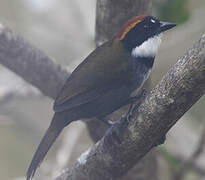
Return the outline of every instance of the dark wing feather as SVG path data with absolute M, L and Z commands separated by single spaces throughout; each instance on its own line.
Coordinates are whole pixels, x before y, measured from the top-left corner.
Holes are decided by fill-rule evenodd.
M 128 83 L 127 79 L 129 79 L 130 74 L 130 70 L 128 61 L 129 53 L 123 50 L 122 46 L 118 40 L 118 42 L 110 41 L 99 47 L 93 52 L 75 69 L 66 82 L 54 104 L 54 111 L 58 112 L 70 109 L 75 107 L 92 101 L 106 93 L 114 88 L 117 88 L 124 85 L 123 83 Z M 112 43 L 116 43 L 115 48 L 112 48 L 112 52 L 110 52 L 111 47 Z

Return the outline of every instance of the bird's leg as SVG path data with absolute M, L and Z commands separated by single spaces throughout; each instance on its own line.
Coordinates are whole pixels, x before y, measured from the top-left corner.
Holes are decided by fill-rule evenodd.
M 139 106 L 141 101 L 145 98 L 146 94 L 146 90 L 144 88 L 139 95 L 129 98 L 129 99 L 126 104 L 130 104 L 129 110 L 128 111 L 125 117 L 124 117 L 117 121 L 112 121 L 103 116 L 96 117 L 99 119 L 107 125 L 110 126 L 116 125 L 114 124 L 118 123 L 118 124 L 123 120 L 121 119 L 126 119 L 129 123 L 129 120 L 132 115 L 134 108 L 136 108 L 136 105 L 137 107 Z M 137 104 L 136 103 L 137 101 Z
M 147 94 L 146 89 L 143 89 L 140 94 L 130 98 L 128 101 L 130 104 L 133 104 L 137 102 L 138 101 L 140 101 L 141 103 L 142 99 L 143 101 L 146 95 Z
M 104 117 L 98 117 L 98 119 L 99 119 L 106 124 L 106 125 L 111 126 L 115 124 L 116 123 L 112 121 L 103 116 Z
M 129 103 L 131 103 L 130 106 L 128 113 L 124 116 L 122 116 L 119 120 L 112 122 L 114 121 L 109 120 L 104 117 L 97 117 L 105 123 L 107 124 L 105 125 L 111 126 L 106 132 L 106 134 L 110 133 L 113 126 L 115 125 L 119 125 L 119 127 L 120 131 L 113 132 L 113 136 L 120 145 L 121 141 L 119 137 L 120 135 L 118 134 L 122 134 L 123 130 L 128 124 L 130 120 L 130 118 L 132 115 L 134 108 L 138 108 L 140 104 L 145 97 L 146 93 L 146 91 L 144 88 L 141 93 L 137 96 L 133 97 L 128 100 Z M 136 103 L 137 101 L 137 105 Z
M 164 144 L 164 143 L 166 139 L 166 135 L 164 135 L 155 143 L 155 147 L 156 146 L 163 144 Z
M 144 99 L 146 95 L 146 89 L 143 89 L 139 95 L 132 97 L 129 99 L 130 105 L 130 107 L 126 115 L 126 118 L 129 123 L 130 119 L 130 118 L 132 115 L 134 108 L 138 108 L 140 104 Z M 137 101 L 137 105 L 136 103 Z

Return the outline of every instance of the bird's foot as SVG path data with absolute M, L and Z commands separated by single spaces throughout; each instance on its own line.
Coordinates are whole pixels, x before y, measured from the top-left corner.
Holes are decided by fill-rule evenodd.
M 135 108 L 135 104 L 133 102 L 130 106 L 130 107 L 126 115 L 126 118 L 125 118 L 128 123 L 130 122 L 130 118 L 132 117 L 134 108 Z
M 98 117 L 98 119 L 99 119 L 103 122 L 108 126 L 113 126 L 116 122 L 110 120 L 105 117 Z
M 146 89 L 143 89 L 139 95 L 132 97 L 131 96 L 130 102 L 131 104 L 129 109 L 126 115 L 126 119 L 128 122 L 128 123 L 130 122 L 130 118 L 131 118 L 133 114 L 133 110 L 136 108 L 138 108 L 141 102 L 145 99 L 146 95 L 147 94 Z
M 111 138 L 112 139 L 118 144 L 121 144 L 122 143 L 122 139 L 123 133 L 126 128 L 128 124 L 126 118 L 126 116 L 122 116 L 119 120 L 115 121 L 112 121 L 112 123 L 110 127 L 108 129 L 105 134 L 105 136 L 109 134 Z M 109 141 L 110 139 L 110 138 L 108 139 Z
M 147 90 L 146 89 L 142 89 L 141 93 L 140 94 L 130 98 L 129 101 L 130 104 L 134 104 L 138 102 L 140 102 L 145 99 L 147 92 Z
M 164 143 L 166 139 L 166 135 L 163 135 L 157 142 L 156 140 L 155 146 L 157 146 L 163 144 L 164 144 Z

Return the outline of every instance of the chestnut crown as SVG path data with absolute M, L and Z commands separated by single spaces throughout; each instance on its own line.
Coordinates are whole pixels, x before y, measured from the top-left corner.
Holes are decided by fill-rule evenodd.
M 128 50 L 131 50 L 136 47 L 141 45 L 141 44 L 149 39 L 162 33 L 163 32 L 172 28 L 177 25 L 174 23 L 170 23 L 161 21 L 153 16 L 141 15 L 142 16 L 137 16 L 132 18 L 125 23 L 119 30 L 115 35 L 116 39 L 120 40 L 123 44 Z

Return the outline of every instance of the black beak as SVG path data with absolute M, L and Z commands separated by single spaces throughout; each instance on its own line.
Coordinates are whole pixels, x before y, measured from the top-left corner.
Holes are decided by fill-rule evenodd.
M 163 32 L 168 30 L 176 26 L 176 24 L 174 23 L 172 23 L 160 21 L 160 32 Z

